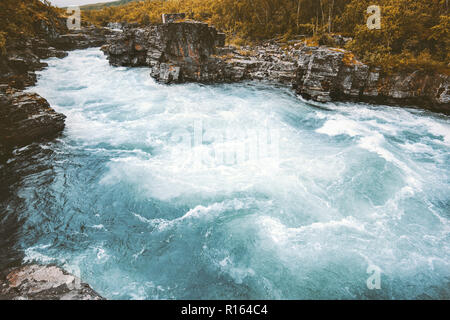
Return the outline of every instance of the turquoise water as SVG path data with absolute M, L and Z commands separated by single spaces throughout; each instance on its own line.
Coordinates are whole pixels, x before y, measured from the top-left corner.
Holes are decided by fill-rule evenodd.
M 24 202 L 15 210 L 23 223 L 19 232 L 19 243 L 27 262 L 55 263 L 78 275 L 101 294 L 110 299 L 261 299 L 450 298 L 450 118 L 420 110 L 357 104 L 309 104 L 295 96 L 290 89 L 255 83 L 207 86 L 195 84 L 168 86 L 155 83 L 149 76 L 149 69 L 111 68 L 98 48 L 71 52 L 66 59 L 48 59 L 49 68 L 41 72 L 35 91 L 45 97 L 55 109 L 67 116 L 65 134 L 55 142 L 41 145 L 46 153 L 35 162 L 44 169 L 34 171 L 23 178 L 16 193 Z M 380 270 L 380 289 L 369 290 L 367 268 Z

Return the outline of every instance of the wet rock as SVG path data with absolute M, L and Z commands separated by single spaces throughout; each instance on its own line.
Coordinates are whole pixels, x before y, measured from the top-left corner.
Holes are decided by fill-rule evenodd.
M 55 266 L 26 265 L 16 269 L 10 270 L 0 279 L 0 298 L 11 300 L 103 300 L 103 298 L 99 295 L 88 285 L 80 281 L 80 279 Z
M 65 115 L 56 112 L 51 108 L 46 100 L 37 94 L 33 93 L 26 93 L 12 88 L 6 85 L 0 85 L 0 145 L 6 147 L 19 146 L 23 146 L 36 141 L 53 138 L 61 132 L 64 128 Z
M 161 63 L 159 67 L 159 74 L 158 76 L 160 80 L 161 81 L 165 83 L 178 82 L 180 77 L 180 67 L 177 66 L 164 63 Z M 157 70 L 156 67 L 155 70 Z

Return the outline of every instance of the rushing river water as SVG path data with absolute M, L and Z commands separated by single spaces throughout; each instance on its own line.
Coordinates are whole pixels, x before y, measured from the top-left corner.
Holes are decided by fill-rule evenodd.
M 110 299 L 253 298 L 289 299 L 330 298 L 450 298 L 450 118 L 420 110 L 358 104 L 309 104 L 295 96 L 290 89 L 252 83 L 207 86 L 195 84 L 165 86 L 154 82 L 149 76 L 149 69 L 111 68 L 98 48 L 71 52 L 66 59 L 48 59 L 49 68 L 41 72 L 35 91 L 45 97 L 55 109 L 67 116 L 65 134 L 55 142 L 41 145 L 43 153 L 29 164 L 39 168 L 23 176 L 15 191 L 21 205 L 8 205 L 22 223 L 16 238 L 26 261 L 57 264 L 79 275 L 102 295 Z

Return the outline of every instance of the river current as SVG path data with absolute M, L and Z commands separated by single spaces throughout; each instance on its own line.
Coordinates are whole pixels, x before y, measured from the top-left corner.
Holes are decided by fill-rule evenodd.
M 108 299 L 351 299 L 450 298 L 450 118 L 423 110 L 350 103 L 312 104 L 296 96 L 291 89 L 257 82 L 217 85 L 186 84 L 165 86 L 152 80 L 146 68 L 111 67 L 98 48 L 70 52 L 65 59 L 48 58 L 49 67 L 40 72 L 36 87 L 29 89 L 45 97 L 55 110 L 67 116 L 65 132 L 56 141 L 41 144 L 41 155 L 27 164 L 37 169 L 24 173 L 14 192 L 20 202 L 3 205 L 22 222 L 15 237 L 25 262 L 54 263 L 77 275 Z

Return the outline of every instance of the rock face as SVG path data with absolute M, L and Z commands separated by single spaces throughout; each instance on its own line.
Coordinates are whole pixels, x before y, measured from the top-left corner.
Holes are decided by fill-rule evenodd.
M 34 93 L 26 93 L 12 88 L 6 85 L 0 85 L 0 145 L 7 148 L 15 146 L 23 146 L 42 139 L 52 138 L 61 132 L 64 128 L 64 124 L 65 116 L 53 110 L 45 99 Z
M 200 81 L 207 82 L 223 80 L 220 68 L 220 60 L 211 56 L 216 53 L 216 46 L 223 46 L 225 41 L 225 35 L 204 23 L 196 22 L 185 22 L 181 23 L 168 23 L 142 28 L 125 28 L 124 33 L 102 49 L 113 66 L 151 66 L 151 76 L 164 83 L 192 81 Z
M 50 43 L 52 46 L 60 50 L 68 50 L 83 49 L 91 47 L 100 47 L 105 44 L 111 38 L 115 37 L 119 31 L 111 28 L 100 28 L 92 26 L 84 27 L 78 31 L 72 31 L 69 33 L 63 34 L 52 40 Z
M 103 298 L 99 295 L 88 285 L 82 282 L 76 277 L 55 266 L 28 265 L 15 269 L 11 270 L 4 276 L 0 280 L 0 299 L 17 300 L 103 300 Z
M 151 76 L 157 80 L 164 83 L 199 82 L 207 83 L 216 82 L 233 82 L 253 79 L 278 81 L 290 85 L 295 79 L 296 62 L 292 57 L 288 57 L 276 46 L 253 49 L 247 49 L 252 55 L 242 55 L 233 47 L 225 47 L 225 35 L 204 23 L 189 21 L 177 23 L 169 23 L 142 28 L 126 28 L 123 34 L 102 48 L 112 65 L 119 66 L 147 66 L 151 68 Z
M 255 47 L 244 46 L 239 50 L 234 49 L 231 53 L 227 52 L 229 48 L 221 48 L 220 52 L 225 51 L 221 58 L 225 61 L 231 73 L 230 79 L 235 80 L 258 80 L 279 83 L 290 86 L 294 85 L 295 79 L 295 72 L 297 68 L 297 50 L 283 50 L 277 43 L 266 43 Z
M 350 53 L 343 50 L 323 47 L 306 47 L 301 50 L 298 66 L 295 86 L 298 93 L 314 100 L 324 102 L 335 100 L 345 100 L 362 101 L 380 104 L 415 105 L 450 114 L 450 76 L 437 74 L 428 74 L 420 71 L 391 75 L 382 75 L 378 69 L 371 69 L 366 65 L 356 60 Z

